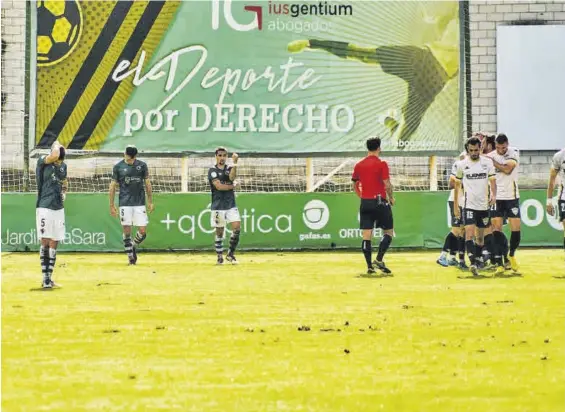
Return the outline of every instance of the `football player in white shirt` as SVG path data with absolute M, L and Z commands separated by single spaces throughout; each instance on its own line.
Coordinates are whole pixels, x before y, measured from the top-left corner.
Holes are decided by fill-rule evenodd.
M 459 193 L 463 184 L 464 190 L 463 216 L 465 228 L 466 249 L 471 263 L 471 271 L 474 276 L 478 275 L 477 260 L 477 249 L 473 240 L 477 227 L 480 235 L 490 224 L 489 206 L 496 203 L 496 180 L 494 166 L 491 160 L 481 155 L 481 141 L 474 137 L 467 141 L 466 148 L 469 156 L 457 163 L 456 175 L 457 179 L 454 197 L 454 210 L 455 216 L 460 216 L 459 203 Z
M 456 180 L 456 174 L 457 162 L 465 158 L 467 152 L 463 152 L 455 162 L 454 161 L 449 179 L 449 186 L 451 189 L 448 202 L 451 218 L 451 229 L 445 239 L 442 251 L 436 262 L 440 265 L 445 267 L 450 266 L 458 266 L 462 269 L 469 269 L 466 265 L 464 256 L 465 252 L 464 233 L 464 229 L 463 222 L 461 218 L 461 212 L 459 217 L 455 217 L 454 210 L 454 195 Z M 460 197 L 459 204 L 463 205 L 463 191 L 460 191 Z M 459 264 L 457 261 L 455 255 L 457 250 L 459 253 Z M 450 257 L 448 261 L 447 254 L 449 251 Z
M 518 271 L 518 266 L 515 256 L 515 252 L 520 243 L 521 235 L 520 227 L 521 227 L 518 181 L 518 171 L 519 153 L 518 149 L 509 146 L 508 136 L 501 133 L 496 138 L 496 150 L 486 155 L 491 158 L 496 169 L 497 190 L 498 190 L 497 200 L 493 210 L 493 217 L 492 222 L 495 247 L 495 258 L 497 266 L 497 273 L 502 273 L 504 269 L 502 259 L 504 252 L 504 246 L 505 238 L 502 231 L 503 223 L 503 219 L 508 219 L 510 225 L 511 231 L 509 254 L 509 261 L 513 271 Z
M 559 175 L 561 181 L 558 198 L 558 206 L 559 220 L 562 222 L 564 230 L 564 239 L 563 243 L 565 251 L 565 148 L 553 155 L 553 157 L 550 172 L 550 177 L 547 192 L 547 211 L 552 217 L 555 213 L 555 209 L 552 200 L 556 177 Z

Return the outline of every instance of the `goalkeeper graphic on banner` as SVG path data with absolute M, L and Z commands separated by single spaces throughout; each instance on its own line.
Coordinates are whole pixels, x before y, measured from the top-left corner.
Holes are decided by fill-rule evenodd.
M 425 38 L 422 46 L 408 45 L 386 45 L 375 47 L 362 47 L 358 45 L 341 41 L 312 39 L 294 41 L 288 44 L 288 51 L 294 53 L 310 50 L 322 50 L 341 58 L 379 66 L 386 73 L 403 79 L 407 85 L 406 98 L 401 108 L 392 108 L 378 116 L 379 122 L 390 131 L 393 142 L 401 149 L 405 148 L 420 125 L 428 109 L 449 81 L 456 78 L 459 68 L 459 41 L 458 4 L 454 2 L 436 2 L 440 3 L 434 8 L 434 17 L 424 13 L 422 17 L 428 29 L 426 37 L 435 39 L 427 43 Z

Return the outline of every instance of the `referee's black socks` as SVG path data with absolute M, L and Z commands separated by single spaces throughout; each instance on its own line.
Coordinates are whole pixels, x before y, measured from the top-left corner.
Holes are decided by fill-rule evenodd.
M 367 265 L 368 269 L 372 267 L 372 249 L 371 240 L 363 240 L 362 243 L 362 251 L 364 255 Z
M 385 254 L 389 247 L 392 241 L 392 237 L 388 234 L 384 234 L 382 238 L 379 246 L 379 250 L 377 256 L 377 260 L 378 262 L 382 262 Z

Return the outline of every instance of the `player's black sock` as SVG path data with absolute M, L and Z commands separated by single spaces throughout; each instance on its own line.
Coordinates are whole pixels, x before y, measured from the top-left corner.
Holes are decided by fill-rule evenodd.
M 502 234 L 503 244 L 502 250 L 501 253 L 503 257 L 505 257 L 506 260 L 508 260 L 509 248 L 509 244 L 508 239 L 505 234 L 504 232 L 499 232 Z
M 146 233 L 140 234 L 142 233 L 138 231 L 134 239 L 134 243 L 136 248 L 146 239 L 147 235 Z
M 486 235 L 484 239 L 486 249 L 492 258 L 494 255 L 494 237 L 492 233 L 487 235 Z
M 458 239 L 459 260 L 462 261 L 464 261 L 465 255 L 465 238 L 462 236 L 460 236 L 456 239 Z
M 124 235 L 123 237 L 124 249 L 127 255 L 130 260 L 133 259 L 133 247 L 131 239 L 132 238 L 128 235 Z
M 310 47 L 314 49 L 322 49 L 326 51 L 339 57 L 343 58 L 347 57 L 348 53 L 349 44 L 347 42 L 333 41 L 323 40 L 319 40 L 312 39 L 310 42 Z
M 367 265 L 368 268 L 372 267 L 372 249 L 371 240 L 363 240 L 362 243 L 362 251 L 364 255 Z
M 510 250 L 509 255 L 513 257 L 515 254 L 516 249 L 518 248 L 520 243 L 521 237 L 521 231 L 513 231 L 511 232 L 510 243 Z
M 48 272 L 48 276 L 50 279 L 52 275 L 54 270 L 56 260 L 56 256 L 57 252 L 56 249 L 50 248 L 49 251 L 49 257 Z
M 495 260 L 495 264 L 500 265 L 502 265 L 502 258 L 504 247 L 504 234 L 500 231 L 495 231 L 493 232 L 494 240 Z
M 475 255 L 476 251 L 475 244 L 473 241 L 474 240 L 467 240 L 465 243 L 467 252 L 471 265 L 475 265 Z
M 240 230 L 234 230 L 230 238 L 229 254 L 234 254 L 235 251 L 239 242 L 240 236 Z
M 385 254 L 387 251 L 392 241 L 392 237 L 390 235 L 386 234 L 382 237 L 380 244 L 377 256 L 377 260 L 378 262 L 382 262 Z
M 450 253 L 451 256 L 455 256 L 458 250 L 458 237 L 452 233 L 450 231 L 451 236 Z
M 223 253 L 223 237 L 220 237 L 216 235 L 215 240 L 215 250 L 218 255 L 222 255 Z
M 444 244 L 442 251 L 446 253 L 454 254 L 454 252 L 457 248 L 457 239 L 455 235 L 451 232 L 449 232 L 445 239 Z
M 43 277 L 44 279 L 48 279 L 49 277 L 48 267 L 49 265 L 49 247 L 46 247 L 42 245 L 40 247 L 40 260 Z

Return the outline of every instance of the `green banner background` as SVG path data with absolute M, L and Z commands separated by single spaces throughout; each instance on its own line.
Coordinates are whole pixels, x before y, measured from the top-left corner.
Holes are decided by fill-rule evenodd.
M 242 2 L 184 1 L 180 6 L 173 21 L 153 57 L 135 72 L 133 66 L 114 71 L 114 81 L 134 82 L 135 87 L 123 111 L 101 147 L 101 151 L 122 151 L 125 145 L 135 143 L 142 151 L 211 153 L 216 146 L 223 145 L 234 151 L 250 153 L 292 153 L 301 154 L 363 152 L 366 138 L 376 133 L 384 138 L 383 148 L 388 152 L 454 153 L 460 150 L 459 87 L 459 18 L 457 1 L 384 1 L 287 3 L 259 1 Z M 276 7 L 306 7 L 319 4 L 350 6 L 353 14 L 336 16 L 304 14 L 297 15 L 276 13 Z M 325 51 L 306 49 L 299 53 L 291 53 L 287 48 L 290 42 L 305 39 L 325 40 L 340 43 Z M 406 123 L 420 125 L 410 136 L 408 146 L 398 147 L 397 138 L 404 122 L 401 112 L 406 107 Z M 256 12 L 244 9 L 249 6 L 261 8 L 262 28 L 245 27 L 256 21 Z M 346 48 L 348 43 L 369 48 L 368 58 Z M 393 129 L 389 120 L 385 122 L 387 112 L 402 125 Z M 377 59 L 375 49 L 383 46 L 392 48 Z M 289 111 L 285 122 L 283 112 L 292 105 L 299 105 L 303 115 L 295 108 Z M 253 126 L 241 120 L 253 111 Z M 190 127 L 205 125 L 209 116 L 209 127 L 198 130 Z
M 358 226 L 358 198 L 353 194 L 297 194 L 239 194 L 237 201 L 242 219 L 242 235 L 240 248 L 269 249 L 336 248 L 356 248 L 360 246 L 361 236 Z M 150 217 L 147 240 L 143 244 L 143 248 L 160 250 L 181 249 L 213 250 L 213 235 L 210 227 L 209 194 L 156 194 L 155 198 L 156 210 Z M 69 251 L 123 251 L 120 222 L 109 215 L 107 194 L 71 194 L 66 199 L 66 216 L 67 238 L 59 249 Z M 448 229 L 447 192 L 397 193 L 397 205 L 393 208 L 396 235 L 391 246 L 409 248 L 440 248 Z M 38 250 L 35 225 L 35 194 L 2 194 L 2 251 Z M 562 246 L 561 224 L 545 213 L 545 191 L 521 191 L 522 231 L 522 246 Z

